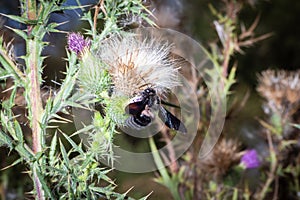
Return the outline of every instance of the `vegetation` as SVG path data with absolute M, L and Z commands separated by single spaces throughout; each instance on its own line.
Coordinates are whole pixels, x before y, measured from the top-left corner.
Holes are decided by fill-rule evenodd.
M 0 40 L 0 76 L 1 84 L 0 143 L 4 166 L 1 171 L 1 199 L 12 199 L 32 198 L 39 199 L 132 199 L 136 197 L 143 199 L 152 198 L 156 191 L 150 194 L 128 188 L 124 192 L 118 186 L 113 173 L 121 168 L 125 159 L 116 154 L 117 146 L 133 146 L 139 151 L 138 143 L 132 136 L 148 134 L 142 130 L 135 130 L 130 137 L 125 136 L 129 119 L 134 120 L 135 115 L 129 115 L 128 106 L 129 102 L 140 102 L 140 92 L 147 87 L 154 87 L 160 99 L 175 102 L 173 107 L 164 102 L 175 116 L 181 115 L 175 104 L 183 97 L 193 93 L 197 102 L 194 111 L 199 111 L 198 118 L 193 116 L 180 116 L 187 128 L 195 126 L 196 130 L 185 135 L 175 131 L 170 127 L 161 129 L 158 135 L 146 137 L 140 141 L 143 151 L 150 149 L 152 163 L 156 170 L 155 179 L 174 199 L 266 199 L 287 197 L 291 199 L 299 198 L 299 115 L 299 81 L 300 75 L 298 71 L 266 70 L 258 75 L 257 91 L 264 100 L 263 105 L 264 116 L 255 119 L 259 125 L 254 130 L 244 132 L 242 137 L 238 137 L 235 121 L 231 119 L 243 110 L 250 93 L 237 100 L 236 85 L 240 84 L 236 74 L 240 67 L 236 55 L 247 57 L 246 49 L 272 36 L 271 32 L 259 35 L 255 32 L 263 13 L 253 20 L 252 24 L 245 26 L 240 18 L 246 5 L 255 6 L 256 1 L 244 1 L 224 0 L 208 7 L 214 20 L 209 22 L 216 37 L 209 42 L 204 40 L 203 45 L 189 46 L 189 50 L 173 51 L 177 43 L 171 44 L 165 40 L 158 27 L 170 27 L 182 31 L 180 15 L 183 11 L 181 1 L 174 1 L 175 6 L 171 10 L 163 9 L 164 5 L 157 2 L 133 0 L 128 1 L 114 0 L 101 0 L 93 5 L 83 5 L 78 0 L 76 6 L 70 6 L 66 0 L 40 1 L 20 0 L 21 15 L 2 14 L 3 18 L 13 20 L 23 28 L 7 27 L 7 29 L 25 44 L 26 50 L 21 56 L 16 56 L 16 43 L 2 36 Z M 44 50 L 52 45 L 46 40 L 49 34 L 65 34 L 67 43 L 66 56 L 61 64 L 66 64 L 63 80 L 51 80 L 55 87 L 47 85 L 44 74 L 48 56 Z M 51 17 L 55 14 L 67 12 L 69 10 L 79 10 L 84 27 L 79 31 L 63 31 L 60 27 L 69 22 L 56 23 Z M 191 89 L 174 95 L 169 91 L 181 86 L 179 79 L 182 75 Z M 28 179 L 21 179 L 29 184 L 22 186 L 12 170 L 24 171 Z M 126 160 L 134 167 L 139 164 L 137 156 L 135 160 Z M 140 32 L 134 32 L 133 28 L 152 27 Z M 140 113 L 152 117 L 147 111 L 148 104 Z M 184 142 L 189 140 L 192 135 L 191 144 L 185 149 Z M 174 142 L 176 136 L 180 137 L 181 145 Z M 184 148 L 183 154 L 178 157 L 178 149 Z M 17 182 L 15 186 L 6 187 L 13 182 Z M 203 61 L 205 67 L 197 67 Z M 154 30 L 150 35 L 145 30 Z M 249 138 L 257 144 L 250 144 Z M 187 59 L 188 55 L 196 60 Z M 10 175 L 16 179 L 12 182 Z M 85 115 L 89 117 L 76 118 Z

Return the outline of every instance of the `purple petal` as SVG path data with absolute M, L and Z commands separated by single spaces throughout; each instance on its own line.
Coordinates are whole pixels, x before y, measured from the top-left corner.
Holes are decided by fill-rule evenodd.
M 243 155 L 241 159 L 241 163 L 248 169 L 252 168 L 256 168 L 260 166 L 260 161 L 257 153 L 256 150 L 252 149 L 253 150 L 249 150 Z
M 89 47 L 91 42 L 90 41 L 89 39 L 84 39 L 84 38 L 81 34 L 77 33 L 70 33 L 68 36 L 68 48 L 72 51 L 76 53 L 77 55 L 81 53 L 84 49 L 84 48 Z

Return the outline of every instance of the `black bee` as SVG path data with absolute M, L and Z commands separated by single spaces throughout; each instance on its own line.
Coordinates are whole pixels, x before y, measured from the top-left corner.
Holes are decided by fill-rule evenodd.
M 154 119 L 154 115 L 151 111 L 151 109 L 158 110 L 158 115 L 160 118 L 165 124 L 167 126 L 171 129 L 177 130 L 183 133 L 184 133 L 188 132 L 184 124 L 176 117 L 162 106 L 161 104 L 172 105 L 164 102 L 160 100 L 160 99 L 153 88 L 146 88 L 145 90 L 141 92 L 139 96 L 134 97 L 126 107 L 125 109 L 126 113 L 131 115 L 129 119 L 127 120 L 127 124 L 132 127 L 144 127 L 150 124 L 153 119 Z

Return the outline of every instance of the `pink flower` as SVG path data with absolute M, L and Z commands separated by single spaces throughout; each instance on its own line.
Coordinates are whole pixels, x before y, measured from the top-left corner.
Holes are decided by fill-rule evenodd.
M 90 41 L 89 39 L 84 39 L 84 38 L 81 34 L 77 33 L 70 33 L 68 36 L 68 46 L 69 50 L 75 52 L 78 56 L 84 49 L 89 47 L 91 42 Z
M 245 154 L 242 156 L 241 161 L 242 166 L 243 166 L 247 169 L 256 168 L 260 166 L 260 161 L 256 150 L 254 149 L 250 149 L 252 150 L 247 150 Z

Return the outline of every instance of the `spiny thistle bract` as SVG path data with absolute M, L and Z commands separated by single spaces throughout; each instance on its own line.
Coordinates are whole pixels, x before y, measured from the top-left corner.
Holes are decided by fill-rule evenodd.
M 107 67 L 105 64 L 93 56 L 90 51 L 85 51 L 82 55 L 78 77 L 78 82 L 80 87 L 87 92 L 98 97 L 100 97 L 103 91 L 108 91 L 111 84 L 111 79 L 109 73 L 108 75 Z

